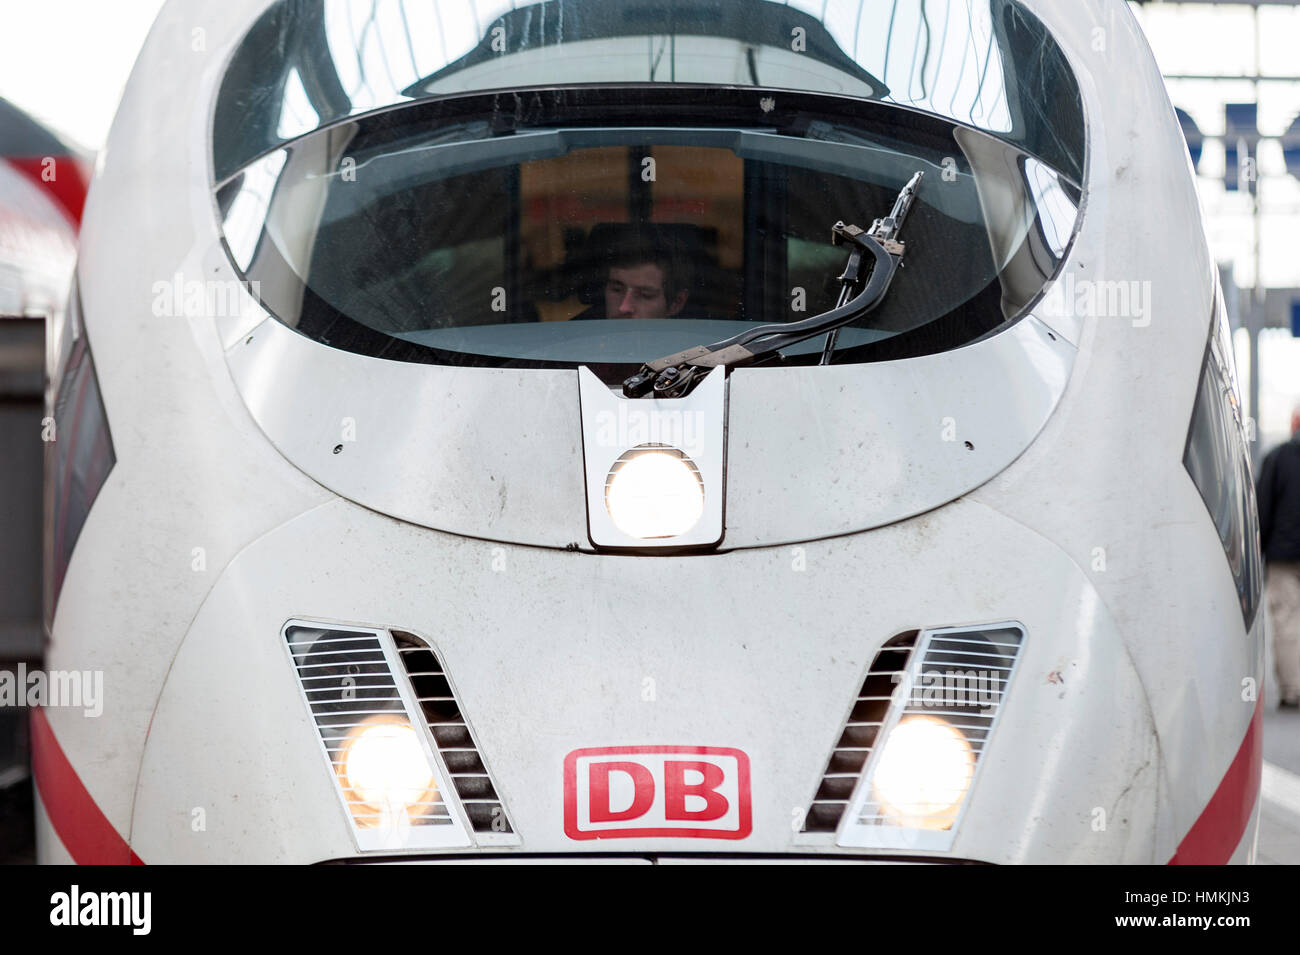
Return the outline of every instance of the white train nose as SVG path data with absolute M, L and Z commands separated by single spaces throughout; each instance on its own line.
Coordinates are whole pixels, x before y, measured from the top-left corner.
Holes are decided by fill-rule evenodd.
M 949 3 L 947 54 L 920 43 L 928 4 L 848 6 L 716 0 L 717 16 L 673 20 L 672 42 L 646 16 L 535 16 L 588 3 L 522 3 L 458 34 L 402 24 L 405 5 L 377 5 L 375 30 L 355 31 L 347 0 L 253 0 L 206 11 L 166 6 L 126 93 L 87 212 L 79 270 L 97 385 L 113 468 L 67 470 L 84 494 L 51 629 L 49 666 L 104 673 L 104 708 L 92 727 L 53 707 L 38 722 L 43 856 L 93 861 L 317 861 L 403 855 L 911 857 L 1007 862 L 1219 862 L 1247 858 L 1257 824 L 1261 638 L 1249 478 L 1196 196 L 1169 101 L 1136 22 L 1118 1 Z M 846 308 L 875 278 L 839 244 L 855 221 L 906 253 L 880 307 L 809 341 L 788 330 Z M 665 398 L 627 397 L 620 384 L 666 355 L 725 352 L 771 338 L 783 344 L 757 363 L 726 363 Z M 612 272 L 649 271 L 690 304 L 664 317 L 608 321 L 600 297 Z M 880 655 L 904 649 L 909 692 L 878 691 Z M 902 233 L 884 222 L 906 183 L 920 183 Z M 375 42 L 409 35 L 408 55 L 372 69 Z M 1104 58 L 1091 48 L 1101 12 L 1112 19 Z M 59 438 L 72 465 L 107 460 Z M 210 51 L 178 67 L 197 27 Z M 628 488 L 643 457 L 667 468 Z
M 1056 547 L 981 505 L 962 503 L 881 530 L 801 546 L 802 559 L 789 547 L 650 559 L 489 544 L 427 531 L 337 500 L 264 535 L 222 573 L 177 655 L 155 714 L 135 802 L 132 846 L 146 861 L 194 846 L 192 858 L 246 859 L 270 846 L 282 861 L 314 861 L 364 854 L 340 811 L 335 777 L 322 763 L 318 734 L 281 637 L 286 620 L 305 617 L 341 630 L 391 627 L 412 632 L 435 649 L 513 831 L 466 828 L 474 846 L 514 844 L 537 854 L 569 852 L 588 815 L 566 824 L 566 760 L 575 752 L 613 748 L 621 787 L 646 777 L 644 823 L 619 826 L 590 845 L 596 851 L 734 850 L 735 813 L 691 826 L 697 833 L 642 835 L 675 825 L 665 814 L 665 768 L 628 745 L 738 752 L 748 765 L 742 791 L 735 763 L 720 763 L 714 789 L 694 769 L 681 785 L 701 787 L 682 809 L 705 814 L 713 790 L 734 810 L 742 796 L 752 821 L 743 841 L 745 852 L 925 853 L 993 862 L 1059 860 L 1063 835 L 1102 805 L 1106 826 L 1070 843 L 1069 861 L 1167 862 L 1175 823 L 1157 809 L 1163 766 L 1140 684 L 1108 613 L 1088 581 Z M 944 831 L 943 847 L 868 838 L 851 827 L 791 829 L 791 806 L 809 815 L 879 647 L 899 631 L 1013 619 L 1025 634 L 1012 677 L 999 677 L 999 717 L 979 746 L 979 767 L 958 823 Z M 927 658 L 918 654 L 913 688 L 898 716 L 942 713 L 961 726 L 981 719 L 955 719 L 940 671 L 968 672 L 978 657 L 948 657 L 940 637 Z M 169 807 L 190 803 L 241 806 L 238 815 L 209 813 L 204 840 L 184 839 L 187 821 Z M 943 554 L 979 539 L 982 559 L 957 577 L 942 568 Z M 613 789 L 596 812 L 617 815 L 637 808 L 632 789 Z M 205 732 L 205 758 L 174 772 L 194 733 Z M 729 578 L 749 581 L 744 596 L 718 590 Z M 1018 561 L 1035 571 L 1010 579 L 1001 569 Z M 234 776 L 224 768 L 237 760 L 259 772 Z M 665 614 L 666 598 L 691 614 Z M 258 837 L 235 839 L 233 825 Z M 429 752 L 447 756 L 431 735 Z

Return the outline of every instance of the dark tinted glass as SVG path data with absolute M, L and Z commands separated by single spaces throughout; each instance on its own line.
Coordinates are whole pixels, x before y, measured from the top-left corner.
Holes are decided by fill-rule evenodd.
M 504 111 L 496 95 L 478 94 L 385 112 L 311 134 L 245 168 L 217 194 L 232 257 L 274 315 L 306 335 L 337 347 L 383 357 L 472 364 L 633 364 L 735 334 L 754 322 L 789 322 L 832 308 L 847 255 L 830 241 L 839 220 L 866 227 L 889 212 L 900 189 L 918 170 L 926 174 L 903 234 L 908 257 L 884 304 L 839 336 L 840 361 L 921 355 L 966 344 L 1021 314 L 1055 272 L 1075 225 L 1077 192 L 1066 177 L 1000 139 L 912 111 L 812 94 L 786 95 L 781 105 L 765 108 L 744 91 L 589 89 L 554 92 Z M 815 360 L 822 344 L 813 340 L 783 351 L 790 361 Z

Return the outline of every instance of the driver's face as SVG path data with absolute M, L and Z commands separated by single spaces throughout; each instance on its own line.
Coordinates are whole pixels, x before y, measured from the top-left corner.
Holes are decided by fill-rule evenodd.
M 687 295 L 685 291 L 679 292 L 671 306 L 667 301 L 664 289 L 665 277 L 662 269 L 653 262 L 630 267 L 611 267 L 605 288 L 606 314 L 609 318 L 641 319 L 648 318 L 661 318 L 676 315 L 684 307 Z

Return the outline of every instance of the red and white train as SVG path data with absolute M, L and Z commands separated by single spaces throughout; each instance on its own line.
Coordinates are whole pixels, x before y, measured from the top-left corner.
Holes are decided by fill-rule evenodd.
M 53 402 L 60 429 L 52 472 L 50 669 L 103 676 L 103 712 L 46 707 L 34 725 L 42 861 L 293 862 L 408 860 L 910 860 L 997 863 L 1218 863 L 1251 861 L 1258 826 L 1263 635 L 1257 522 L 1224 309 L 1179 126 L 1144 36 L 1122 0 L 641 0 L 241 0 L 165 6 L 132 74 L 85 210 L 74 320 L 53 336 L 63 356 Z

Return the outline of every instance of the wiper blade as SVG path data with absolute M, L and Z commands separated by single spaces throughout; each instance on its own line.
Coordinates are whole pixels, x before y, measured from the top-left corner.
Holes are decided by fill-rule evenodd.
M 709 371 L 717 367 L 736 367 L 751 363 L 818 335 L 828 335 L 821 363 L 828 364 L 839 329 L 869 313 L 884 300 L 906 250 L 899 237 L 924 174 L 918 171 L 901 191 L 888 218 L 876 219 L 869 231 L 838 221 L 832 229 L 833 244 L 849 246 L 849 259 L 839 280 L 843 285 L 836 308 L 798 322 L 763 324 L 715 344 L 697 346 L 647 363 L 622 385 L 625 397 L 675 398 L 683 396 Z M 874 259 L 869 274 L 865 273 L 864 265 L 868 254 Z

